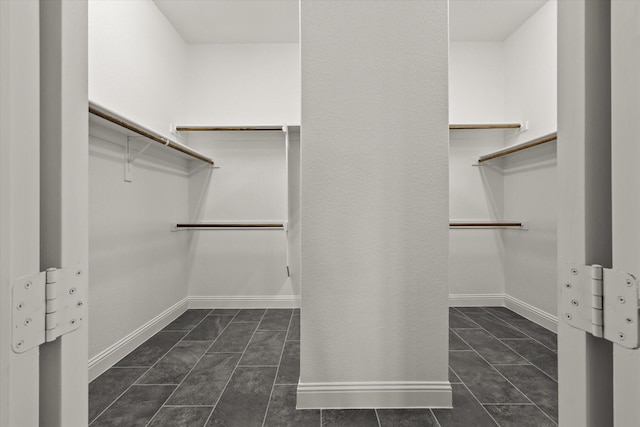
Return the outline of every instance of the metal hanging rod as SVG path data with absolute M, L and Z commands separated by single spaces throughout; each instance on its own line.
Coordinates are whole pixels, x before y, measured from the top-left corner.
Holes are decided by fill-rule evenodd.
M 553 141 L 557 139 L 557 132 L 555 132 L 527 142 L 526 142 L 511 146 L 489 154 L 480 157 L 478 161 L 481 163 L 493 159 L 501 157 L 517 152 L 540 145 L 549 142 Z
M 285 223 L 180 223 L 172 225 L 172 231 L 191 229 L 275 229 L 284 229 L 286 225 Z
M 484 129 L 518 129 L 522 127 L 522 123 L 494 123 L 492 124 L 450 124 L 449 127 L 450 130 L 461 130 Z
M 233 127 L 211 126 L 178 126 L 174 129 L 179 132 L 207 131 L 283 131 L 283 126 L 253 126 Z
M 477 221 L 453 221 L 448 224 L 452 228 L 479 228 L 484 227 L 488 228 L 509 227 L 514 227 L 522 229 L 528 229 L 527 223 L 522 221 L 519 222 L 515 221 L 499 221 L 495 222 Z
M 178 151 L 214 166 L 214 161 L 210 158 L 192 149 L 177 142 L 172 141 L 160 135 L 114 113 L 96 104 L 89 102 L 89 113 L 102 118 L 117 125 L 136 133 L 151 140 Z

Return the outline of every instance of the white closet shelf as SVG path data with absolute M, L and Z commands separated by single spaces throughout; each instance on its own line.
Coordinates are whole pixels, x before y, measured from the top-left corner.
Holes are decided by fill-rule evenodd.
M 140 125 L 106 108 L 94 103 L 89 102 L 89 113 L 104 120 L 133 133 L 144 137 L 154 142 L 158 143 L 185 155 L 205 162 L 213 166 L 214 162 L 212 159 L 185 145 L 171 140 Z
M 520 129 L 523 125 L 520 123 L 486 123 L 482 124 L 449 124 L 449 130 L 463 130 L 486 129 Z
M 480 163 L 497 158 L 501 157 L 524 150 L 546 143 L 553 141 L 557 139 L 557 132 L 554 132 L 532 140 L 506 147 L 502 149 L 485 155 L 480 157 L 478 161 Z

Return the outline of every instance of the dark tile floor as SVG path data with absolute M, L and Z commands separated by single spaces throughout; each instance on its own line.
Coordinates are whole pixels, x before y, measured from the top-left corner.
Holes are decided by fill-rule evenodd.
M 450 308 L 450 379 L 453 390 L 454 409 L 374 410 L 295 410 L 296 386 L 299 377 L 300 319 L 298 310 L 189 310 L 90 384 L 90 426 L 169 426 L 173 427 L 234 426 L 303 426 L 394 427 L 415 426 L 466 427 L 497 426 L 557 426 L 557 368 L 556 335 L 505 308 Z

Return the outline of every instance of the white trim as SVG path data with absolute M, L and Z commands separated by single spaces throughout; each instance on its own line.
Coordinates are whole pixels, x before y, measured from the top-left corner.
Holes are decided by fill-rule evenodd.
M 486 306 L 505 306 L 505 294 L 498 293 L 500 294 L 449 294 L 449 306 L 452 307 L 479 306 L 479 307 Z
M 188 297 L 188 307 L 192 309 L 196 308 L 200 309 L 231 308 L 300 308 L 300 295 L 292 295 L 270 296 L 266 296 L 192 296 Z
M 449 307 L 474 307 L 497 306 L 506 307 L 533 322 L 549 330 L 557 333 L 558 318 L 557 317 L 523 301 L 507 294 L 449 294 Z
M 162 329 L 186 311 L 188 307 L 188 298 L 185 298 L 167 309 L 154 318 L 98 354 L 89 360 L 89 381 L 93 380 L 110 368 L 136 348 Z
M 557 333 L 558 323 L 558 318 L 555 316 L 516 298 L 509 295 L 505 295 L 505 307 L 521 315 L 535 323 L 547 329 Z
M 452 390 L 449 381 L 408 381 L 406 382 L 339 382 L 317 383 L 299 383 L 297 391 L 297 409 L 327 409 L 386 408 L 452 408 Z

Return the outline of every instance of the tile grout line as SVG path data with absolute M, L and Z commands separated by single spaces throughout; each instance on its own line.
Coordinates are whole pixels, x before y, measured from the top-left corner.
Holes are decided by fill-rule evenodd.
M 179 339 L 174 345 L 149 367 L 144 367 L 142 366 L 138 368 L 147 368 L 147 370 L 143 373 L 118 396 L 101 412 L 92 420 L 90 421 L 89 425 L 93 424 L 97 419 L 101 416 L 119 399 L 133 386 L 136 385 L 136 382 L 145 375 L 177 345 L 183 339 Z M 210 310 L 200 321 L 183 336 L 183 338 L 192 330 L 202 322 L 208 315 L 212 310 Z M 139 346 L 135 348 L 132 352 L 128 353 L 127 356 L 144 344 L 144 343 Z M 149 339 L 158 334 L 157 333 L 150 337 Z M 185 332 L 183 331 L 172 331 L 175 332 Z M 119 368 L 125 368 L 124 366 Z
M 287 334 L 285 334 L 285 338 L 282 347 L 280 356 L 271 390 L 263 418 L 262 427 L 264 427 L 267 418 L 268 412 L 270 406 L 273 393 L 277 380 L 278 375 L 282 361 L 282 359 L 287 340 L 286 339 L 288 335 L 291 326 L 293 315 L 293 309 L 292 311 L 287 329 Z
M 205 427 L 209 422 L 217 405 L 222 397 L 227 388 L 227 387 L 234 375 L 250 343 L 258 330 L 260 324 L 269 309 L 265 309 L 256 326 L 256 328 L 253 332 L 251 337 L 248 341 L 243 352 L 238 361 L 221 392 L 213 406 L 211 411 L 204 424 Z
M 203 353 L 196 362 L 191 368 L 185 375 L 180 382 L 165 400 L 162 404 L 154 414 L 144 426 L 147 427 L 152 423 L 154 419 L 160 411 L 176 392 L 196 366 L 197 366 L 207 353 L 207 348 Z M 214 339 L 209 347 L 210 348 L 217 339 L 226 329 L 232 322 L 235 317 L 240 312 L 238 311 L 221 331 L 216 339 Z M 212 309 L 191 331 L 199 325 L 212 313 L 214 309 Z
M 378 411 L 375 407 L 374 410 L 374 414 L 375 414 L 378 425 L 378 427 L 381 427 L 381 424 L 380 419 L 378 413 Z
M 507 378 L 499 371 L 484 358 L 474 347 L 470 345 L 461 337 L 461 339 L 471 347 L 476 353 L 481 358 L 494 370 L 502 377 L 519 392 L 527 399 L 540 411 L 549 418 L 552 418 L 536 404 L 529 398 L 530 397 L 517 387 Z M 499 338 L 495 337 L 492 333 L 484 328 L 487 333 L 499 340 Z M 533 366 L 537 369 L 544 373 L 543 371 L 539 369 L 536 365 L 532 364 L 530 365 Z M 466 383 L 456 374 L 465 385 L 466 387 Z M 525 356 L 519 355 L 523 358 L 528 361 L 529 360 L 523 357 Z M 527 366 L 525 365 L 519 365 L 522 366 Z M 469 389 L 470 393 L 472 391 Z M 488 413 L 488 411 L 484 410 Z
M 499 423 L 497 422 L 493 416 L 489 413 L 476 396 L 470 389 L 465 382 L 461 379 L 463 387 L 468 391 L 473 398 L 479 404 L 482 409 L 498 427 L 500 427 Z M 459 379 L 460 377 L 455 370 L 452 369 L 453 373 L 454 372 Z
M 535 341 L 539 344 L 548 349 L 555 352 L 555 350 L 554 350 L 543 343 L 526 332 L 521 329 L 516 325 L 509 323 L 504 319 L 503 319 L 488 311 L 486 312 L 489 313 L 489 314 L 502 322 L 506 324 L 510 327 L 520 332 L 530 339 L 534 340 Z M 533 322 L 523 317 L 524 318 L 516 321 L 520 321 L 524 320 L 532 323 L 535 324 L 535 322 Z M 517 338 L 504 338 L 507 339 L 519 339 Z M 525 338 L 519 338 L 522 339 L 527 339 Z M 548 331 L 552 333 L 554 332 Z
M 431 414 L 437 425 L 437 427 L 442 427 L 439 421 L 435 415 L 432 408 L 429 408 L 429 413 Z M 454 409 L 453 406 L 453 401 L 452 404 L 452 410 Z M 452 397 L 453 399 L 453 396 Z

